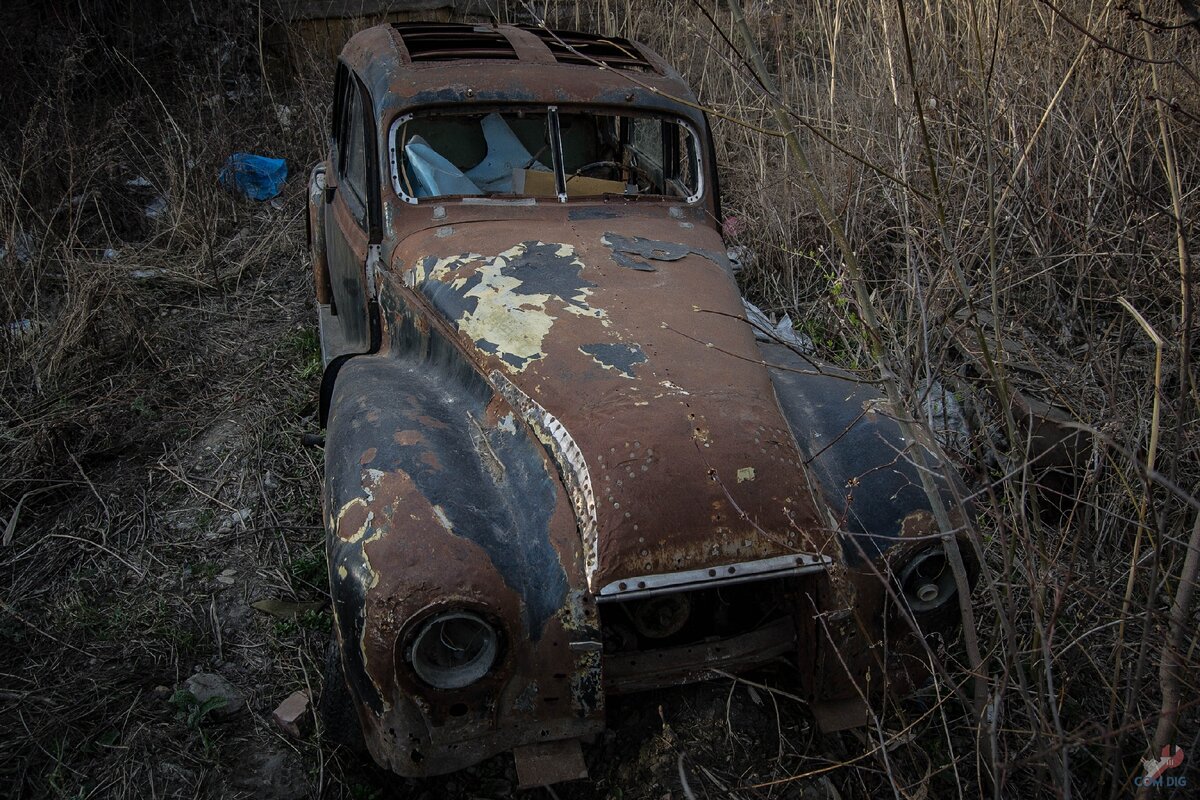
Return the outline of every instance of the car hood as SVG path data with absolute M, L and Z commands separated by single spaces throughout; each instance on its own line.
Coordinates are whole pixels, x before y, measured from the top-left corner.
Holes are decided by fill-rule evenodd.
M 832 553 L 832 533 L 758 351 L 718 235 L 707 227 L 662 219 L 628 218 L 573 219 L 569 225 L 550 225 L 541 238 L 514 221 L 483 221 L 415 233 L 399 244 L 393 260 L 404 279 L 451 326 L 471 356 L 553 452 L 578 512 L 585 569 L 593 593 L 620 581 L 694 570 L 704 570 L 800 553 Z

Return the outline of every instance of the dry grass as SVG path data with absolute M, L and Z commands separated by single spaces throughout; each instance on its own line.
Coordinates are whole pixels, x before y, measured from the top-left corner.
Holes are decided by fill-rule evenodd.
M 1186 27 L 1175 3 L 1148 4 L 1141 19 L 1176 25 L 1170 29 L 1130 19 L 1130 3 L 835 0 L 824 4 L 752 3 L 746 13 L 823 192 L 863 266 L 873 307 L 885 332 L 883 361 L 915 399 L 933 378 L 954 387 L 979 415 L 972 440 L 955 455 L 978 488 L 976 542 L 986 564 L 974 606 L 987 681 L 983 722 L 952 700 L 949 685 L 971 679 L 961 661 L 939 679 L 937 712 L 922 718 L 900 709 L 881 718 L 876 733 L 884 742 L 918 741 L 930 761 L 880 749 L 865 761 L 890 779 L 897 769 L 925 775 L 933 796 L 1128 795 L 1156 736 L 1165 635 L 1197 509 L 1197 396 L 1191 352 L 1197 326 L 1183 299 L 1190 262 L 1185 240 L 1197 215 L 1200 31 Z M 738 239 L 760 255 L 744 285 L 771 310 L 790 313 L 834 361 L 872 368 L 849 272 L 781 140 L 754 130 L 774 127 L 768 99 L 735 49 L 729 9 L 701 3 L 598 3 L 597 28 L 643 39 L 665 54 L 695 86 L 703 103 L 722 117 L 715 124 L 727 213 L 746 223 Z M 1099 432 L 1079 485 L 1059 498 L 1026 463 L 1026 443 L 1003 398 L 1014 389 L 1060 404 L 1078 424 Z M 1198 732 L 1194 614 L 1178 609 L 1182 715 L 1168 741 L 1193 750 Z M 954 339 L 981 334 L 996 363 L 968 360 Z M 1165 341 L 1160 371 L 1149 329 Z
M 978 489 L 976 541 L 986 566 L 973 603 L 988 689 L 983 723 L 951 691 L 972 678 L 957 648 L 947 655 L 948 672 L 915 701 L 889 706 L 866 736 L 815 737 L 806 709 L 787 696 L 733 681 L 613 708 L 615 733 L 592 749 L 594 786 L 562 788 L 560 796 L 660 797 L 669 792 L 748 797 L 894 796 L 1125 796 L 1151 748 L 1160 711 L 1164 641 L 1179 649 L 1181 717 L 1171 742 L 1197 753 L 1196 614 L 1185 607 L 1169 620 L 1197 511 L 1197 395 L 1191 350 L 1197 326 L 1182 297 L 1197 206 L 1200 30 L 1154 27 L 1129 17 L 1130 3 L 831 0 L 819 3 L 754 2 L 746 12 L 822 187 L 861 261 L 885 336 L 883 360 L 915 398 L 934 379 L 955 387 L 979 422 L 955 457 Z M 0 515 L 12 536 L 0 548 L 0 794 L 16 797 L 229 796 L 251 752 L 279 753 L 305 790 L 330 796 L 503 796 L 513 790 L 503 761 L 422 788 L 384 778 L 309 741 L 295 744 L 273 734 L 265 716 L 286 693 L 319 680 L 323 617 L 285 624 L 246 609 L 260 597 L 308 600 L 323 597 L 317 461 L 297 441 L 313 424 L 311 293 L 303 262 L 303 170 L 318 157 L 329 92 L 327 68 L 264 82 L 255 2 L 204 3 L 203 17 L 87 4 L 78 20 L 25 30 L 0 13 L 7 40 L 0 159 L 0 323 L 30 319 L 28 334 L 0 334 Z M 833 361 L 874 370 L 844 264 L 780 140 L 742 124 L 773 128 L 767 100 L 731 44 L 729 9 L 708 3 L 598 0 L 592 10 L 535 3 L 554 23 L 639 37 L 665 54 L 713 109 L 726 212 L 759 258 L 743 277 L 747 293 L 772 312 L 788 312 Z M 1050 495 L 996 386 L 1052 399 L 1097 436 L 1078 486 L 1065 499 Z M 250 696 L 251 713 L 237 721 L 187 727 L 163 696 L 197 667 L 230 675 Z M 279 208 L 235 199 L 214 184 L 219 164 L 235 149 L 287 156 L 292 176 Z M 996 361 L 992 366 L 969 361 L 954 340 L 980 333 Z M 1177 5 L 1149 2 L 1142 18 L 1177 25 Z M 231 512 L 251 508 L 248 524 L 222 527 Z M 156 220 L 142 212 L 159 195 L 168 205 Z M 753 678 L 787 691 L 785 674 Z M 528 14 L 519 2 L 507 2 L 503 15 Z M 1162 337 L 1160 370 L 1149 330 Z
M 9 46 L 0 57 L 14 85 L 4 93 L 3 135 L 10 144 L 0 159 L 0 241 L 11 245 L 0 265 L 0 322 L 30 320 L 27 334 L 0 337 L 0 510 L 6 524 L 0 556 L 0 793 L 6 797 L 157 797 L 231 794 L 229 766 L 255 750 L 294 751 L 258 712 L 244 725 L 184 722 L 168 700 L 178 684 L 196 669 L 223 672 L 248 694 L 251 708 L 260 713 L 317 676 L 328 625 L 325 615 L 286 624 L 249 610 L 248 602 L 266 597 L 303 600 L 324 598 L 324 560 L 318 508 L 319 458 L 299 447 L 299 435 L 314 427 L 316 346 L 304 262 L 304 181 L 293 179 L 277 205 L 249 203 L 220 190 L 214 179 L 227 154 L 235 150 L 286 154 L 294 176 L 316 159 L 322 114 L 310 105 L 329 91 L 302 85 L 272 94 L 261 84 L 256 29 L 245 29 L 243 4 L 206 4 L 203 23 L 152 4 L 120 9 L 98 4 L 79 9 L 82 17 L 29 29 L 19 25 L 20 7 L 0 12 Z M 318 778 L 319 747 L 312 758 L 291 757 L 302 780 Z M 233 511 L 251 510 L 244 524 L 226 524 Z M 160 197 L 167 201 L 155 219 L 143 211 Z

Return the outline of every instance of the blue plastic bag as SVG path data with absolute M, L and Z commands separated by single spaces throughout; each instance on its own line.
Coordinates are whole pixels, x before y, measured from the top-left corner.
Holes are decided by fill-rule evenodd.
M 279 194 L 287 177 L 287 166 L 285 160 L 245 153 L 233 153 L 226 161 L 218 176 L 219 182 L 228 188 L 235 188 L 251 199 L 265 201 Z
M 415 174 L 416 180 L 416 197 L 423 197 L 449 195 L 477 195 L 482 194 L 481 190 L 450 161 L 438 153 L 420 135 L 414 135 L 405 146 L 405 150 L 409 164 Z
M 466 171 L 465 176 L 480 188 L 493 193 L 511 193 L 513 189 L 513 173 L 515 169 L 532 169 L 542 171 L 550 171 L 534 159 L 500 114 L 493 112 L 480 121 L 487 147 L 487 155 L 478 165 Z

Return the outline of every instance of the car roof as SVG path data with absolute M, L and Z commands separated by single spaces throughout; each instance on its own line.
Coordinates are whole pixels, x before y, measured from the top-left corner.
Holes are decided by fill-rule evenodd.
M 522 25 L 411 23 L 384 24 L 363 30 L 348 40 L 340 58 L 363 79 L 381 121 L 409 108 L 445 105 L 514 103 L 557 104 L 593 104 L 667 111 L 700 121 L 695 95 L 677 72 L 648 47 L 628 39 Z

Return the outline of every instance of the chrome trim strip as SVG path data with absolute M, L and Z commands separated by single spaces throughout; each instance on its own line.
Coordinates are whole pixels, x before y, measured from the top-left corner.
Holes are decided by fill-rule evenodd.
M 824 571 L 833 562 L 830 557 L 817 554 L 798 553 L 755 561 L 666 574 L 636 577 L 613 582 L 601 588 L 598 598 L 600 602 L 622 599 L 653 596 L 683 590 L 694 590 L 718 585 L 722 586 L 786 576 Z
M 589 470 L 583 453 L 561 422 L 497 370 L 488 373 L 491 383 L 509 404 L 530 426 L 541 441 L 547 445 L 561 473 L 574 510 L 583 548 L 585 577 L 591 590 L 598 565 L 598 528 L 596 504 Z

